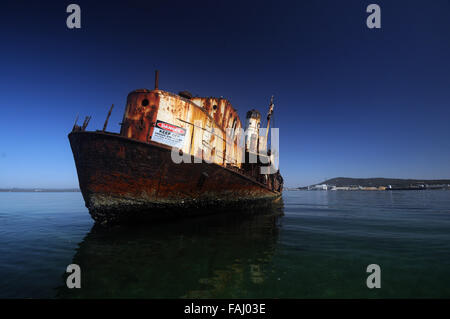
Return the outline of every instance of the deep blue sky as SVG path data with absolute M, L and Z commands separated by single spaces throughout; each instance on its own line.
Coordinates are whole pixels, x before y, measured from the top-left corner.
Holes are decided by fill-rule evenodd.
M 450 178 L 450 4 L 449 0 L 417 1 L 336 0 L 324 1 L 161 1 L 72 1 L 2 2 L 0 10 L 0 108 L 0 187 L 78 187 L 75 167 L 67 137 L 76 116 L 93 115 L 89 129 L 101 129 L 109 106 L 116 104 L 108 129 L 118 132 L 128 92 L 137 88 L 153 88 L 154 68 L 160 69 L 160 88 L 174 93 L 186 89 L 201 96 L 223 96 L 229 98 L 243 119 L 247 110 L 256 107 L 265 114 L 270 95 L 275 94 L 275 126 L 280 128 L 280 164 L 287 186 L 307 185 L 337 176 L 358 177 Z M 366 27 L 366 6 L 371 3 L 380 4 L 382 12 L 382 29 L 373 31 Z M 66 29 L 66 6 L 71 3 L 80 4 L 82 12 L 82 30 Z

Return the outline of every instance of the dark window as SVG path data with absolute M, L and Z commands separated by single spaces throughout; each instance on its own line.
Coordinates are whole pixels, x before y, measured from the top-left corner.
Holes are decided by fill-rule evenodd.
M 216 110 L 217 109 L 217 105 L 213 105 L 213 109 Z
M 149 104 L 149 100 L 148 99 L 144 99 L 143 101 L 142 99 L 142 106 L 147 106 Z

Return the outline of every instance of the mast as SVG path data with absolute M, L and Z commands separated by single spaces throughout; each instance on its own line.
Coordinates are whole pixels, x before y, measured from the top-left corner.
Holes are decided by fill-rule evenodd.
M 268 149 L 268 138 L 269 132 L 270 122 L 273 112 L 274 105 L 273 101 L 274 97 L 273 94 L 271 97 L 268 114 L 267 117 L 267 127 L 265 139 L 266 143 L 266 149 Z
M 154 90 L 158 90 L 159 88 L 159 70 L 155 70 L 155 85 Z

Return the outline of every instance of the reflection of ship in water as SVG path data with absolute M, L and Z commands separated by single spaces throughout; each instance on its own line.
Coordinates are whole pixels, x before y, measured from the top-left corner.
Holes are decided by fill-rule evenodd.
M 247 288 L 254 291 L 254 285 L 263 285 L 268 276 L 273 275 L 271 271 L 271 260 L 276 250 L 279 228 L 279 218 L 283 213 L 282 198 L 272 206 L 255 214 L 249 213 L 243 218 L 242 214 L 232 214 L 209 216 L 175 222 L 159 223 L 139 227 L 123 226 L 107 229 L 94 226 L 81 243 L 72 261 L 81 267 L 81 289 L 69 289 L 65 287 L 66 274 L 62 285 L 58 290 L 58 297 L 67 298 L 170 298 L 189 297 L 220 298 L 259 297 L 246 295 Z

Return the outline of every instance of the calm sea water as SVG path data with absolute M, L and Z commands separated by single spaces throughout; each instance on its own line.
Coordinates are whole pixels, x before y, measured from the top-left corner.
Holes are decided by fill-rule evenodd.
M 192 297 L 219 298 L 359 298 L 450 297 L 450 191 L 336 192 L 286 191 L 282 201 L 272 208 L 255 215 L 223 215 L 137 226 L 117 227 L 106 230 L 95 227 L 85 207 L 80 193 L 0 193 L 0 298 L 169 298 Z M 65 289 L 66 266 L 72 263 L 80 264 L 82 275 L 82 289 Z M 366 288 L 366 266 L 377 263 L 381 268 L 381 289 Z

